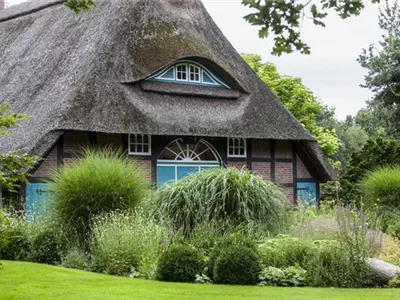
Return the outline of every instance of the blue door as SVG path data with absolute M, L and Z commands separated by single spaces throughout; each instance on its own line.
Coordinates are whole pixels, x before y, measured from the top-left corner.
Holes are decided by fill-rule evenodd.
M 49 184 L 45 183 L 30 183 L 26 185 L 26 214 L 28 220 L 33 219 L 37 219 L 47 211 L 48 207 L 52 194 L 49 188 Z
M 300 203 L 311 204 L 317 204 L 317 186 L 316 182 L 298 182 L 297 185 L 297 201 L 300 205 Z

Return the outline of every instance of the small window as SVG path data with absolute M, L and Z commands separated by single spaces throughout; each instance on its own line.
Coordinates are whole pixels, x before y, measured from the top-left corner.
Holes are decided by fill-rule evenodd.
M 140 134 L 130 134 L 129 137 L 129 154 L 134 155 L 151 155 L 151 137 L 150 135 Z
M 240 138 L 228 138 L 228 157 L 246 157 L 246 139 Z
M 187 81 L 187 68 L 186 64 L 179 64 L 181 65 L 177 65 L 176 70 L 176 79 L 179 80 L 183 81 Z
M 197 67 L 193 65 L 190 65 L 189 69 L 190 71 L 190 81 L 195 82 L 200 82 L 200 68 Z

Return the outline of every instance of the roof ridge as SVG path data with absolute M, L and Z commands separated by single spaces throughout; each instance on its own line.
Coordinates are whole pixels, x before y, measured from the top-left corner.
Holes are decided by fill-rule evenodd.
M 57 0 L 55 1 L 51 1 L 43 4 L 39 4 L 38 6 L 25 10 L 13 13 L 7 14 L 2 17 L 0 14 L 0 23 L 14 19 L 31 14 L 42 10 L 50 7 L 64 3 L 67 0 Z

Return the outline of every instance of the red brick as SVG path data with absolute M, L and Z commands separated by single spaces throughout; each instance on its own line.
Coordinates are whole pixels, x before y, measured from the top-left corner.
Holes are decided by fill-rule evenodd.
M 39 167 L 34 173 L 31 177 L 45 177 L 47 178 L 51 176 L 57 169 L 57 146 L 55 146 L 51 152 L 44 159 Z
M 90 145 L 89 137 L 88 132 L 73 131 L 69 131 L 65 133 L 64 138 L 64 153 L 72 154 L 76 154 L 81 152 L 82 150 Z
M 275 158 L 280 159 L 278 158 L 288 159 L 292 159 L 292 146 L 290 142 L 288 141 L 284 141 L 278 140 L 276 141 L 275 152 Z
M 101 133 L 97 133 L 96 137 L 97 145 L 102 146 L 112 146 L 121 148 L 124 151 L 128 151 L 128 149 L 126 149 L 122 148 L 122 135 L 120 134 L 113 134 Z
M 271 180 L 271 163 L 269 162 L 252 162 L 252 170 L 253 174 L 258 175 L 259 175 L 265 180 Z
M 293 183 L 293 167 L 292 162 L 276 162 L 275 167 L 275 179 L 277 183 Z
M 271 157 L 270 152 L 270 140 L 254 139 L 251 141 L 252 145 L 252 158 L 269 158 Z
M 286 196 L 287 199 L 289 200 L 290 204 L 294 205 L 294 194 L 293 187 L 285 187 L 283 191 Z
M 299 156 L 297 156 L 297 178 L 302 179 L 307 179 L 312 178 L 312 177 L 308 170 Z
M 247 161 L 231 161 L 228 159 L 227 163 L 228 167 L 234 167 L 238 169 L 247 168 Z

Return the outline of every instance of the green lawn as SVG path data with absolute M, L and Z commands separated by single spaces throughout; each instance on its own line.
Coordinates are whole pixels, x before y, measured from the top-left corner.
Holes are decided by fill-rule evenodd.
M 388 299 L 400 299 L 400 290 L 392 289 L 354 289 L 290 288 L 260 287 L 253 286 L 249 287 L 235 286 L 165 283 L 160 282 L 116 277 L 44 265 L 29 263 L 3 261 L 3 267 L 0 271 L 0 299 L 38 299 L 42 300 L 51 299 L 82 299 L 86 300 L 95 299 L 136 299 L 140 300 L 153 299 L 164 299 L 173 300 L 180 299 L 189 300 L 200 299 L 204 300 L 219 299 L 250 299 L 294 299 L 298 300 L 305 299 L 338 299 L 342 300 L 353 299 L 371 300 Z

